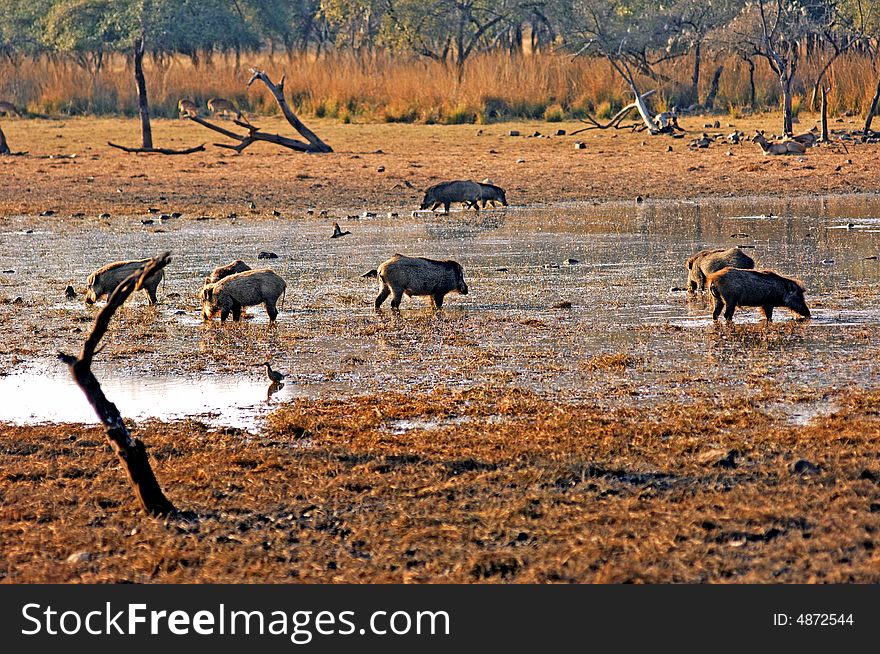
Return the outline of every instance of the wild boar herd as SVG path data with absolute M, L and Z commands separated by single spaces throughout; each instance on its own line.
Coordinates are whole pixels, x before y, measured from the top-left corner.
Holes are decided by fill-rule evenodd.
M 717 320 L 723 311 L 726 320 L 731 321 L 737 306 L 759 307 L 767 321 L 771 321 L 774 308 L 782 306 L 805 318 L 810 318 L 810 312 L 804 300 L 805 289 L 800 282 L 782 276 L 772 270 L 755 270 L 755 261 L 738 248 L 702 250 L 687 259 L 685 264 L 688 271 L 688 290 L 690 294 L 708 289 L 713 306 L 713 320 Z
M 689 295 L 708 290 L 714 321 L 722 314 L 730 322 L 737 307 L 758 307 L 769 322 L 776 307 L 785 307 L 802 317 L 809 318 L 810 312 L 804 300 L 804 288 L 799 282 L 769 270 L 755 270 L 755 261 L 740 248 L 702 250 L 686 259 Z M 218 315 L 223 322 L 230 316 L 238 322 L 245 307 L 263 305 L 271 322 L 277 318 L 279 298 L 283 301 L 287 283 L 269 268 L 254 270 L 243 261 L 238 259 L 213 270 L 205 280 L 199 293 L 203 321 L 210 321 Z M 403 296 L 429 296 L 434 310 L 440 310 L 448 293 L 469 294 L 462 266 L 456 261 L 407 256 L 397 253 L 362 277 L 377 277 L 380 290 L 373 304 L 377 313 L 390 295 L 392 311 L 398 312 Z M 459 180 L 437 184 L 427 189 L 420 208 L 433 210 L 442 205 L 447 213 L 451 204 L 458 202 L 477 211 L 491 203 L 507 206 L 506 194 L 502 188 L 490 183 Z M 87 278 L 86 303 L 92 303 L 109 294 L 127 277 L 146 264 L 148 260 L 115 261 L 98 269 Z M 160 269 L 141 284 L 150 304 L 157 303 L 157 289 L 165 273 Z

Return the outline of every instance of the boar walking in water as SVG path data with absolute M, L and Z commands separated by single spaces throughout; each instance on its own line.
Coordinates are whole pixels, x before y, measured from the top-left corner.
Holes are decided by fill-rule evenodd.
M 433 211 L 442 204 L 445 213 L 449 213 L 450 204 L 458 202 L 464 204 L 469 208 L 473 208 L 479 211 L 479 203 L 482 202 L 485 208 L 487 202 L 499 202 L 504 206 L 508 206 L 503 188 L 490 184 L 483 184 L 471 181 L 458 180 L 456 181 L 444 182 L 430 187 L 426 190 L 424 198 L 420 206 L 422 210 L 429 209 Z
M 119 261 L 108 264 L 93 272 L 87 279 L 87 288 L 85 294 L 85 302 L 92 305 L 103 296 L 108 295 L 124 280 L 140 268 L 146 265 L 152 259 L 141 259 L 143 260 Z M 148 298 L 149 304 L 153 305 L 157 303 L 156 291 L 164 276 L 164 269 L 158 269 L 155 273 L 145 280 L 142 287 Z
M 731 321 L 737 306 L 759 307 L 768 322 L 772 320 L 773 308 L 780 306 L 785 307 L 805 318 L 810 318 L 810 312 L 804 300 L 804 288 L 798 281 L 784 277 L 772 271 L 766 270 L 747 270 L 727 267 L 708 276 L 709 293 L 713 301 L 713 320 L 717 320 L 723 309 L 726 320 Z
M 210 276 L 206 278 L 205 284 L 212 284 L 217 282 L 224 278 L 234 274 L 251 270 L 250 266 L 238 259 L 225 265 L 215 268 L 212 272 Z
M 698 252 L 687 259 L 686 264 L 688 272 L 688 293 L 706 290 L 706 280 L 708 275 L 727 267 L 746 269 L 752 269 L 756 266 L 754 260 L 739 249 L 735 248 L 705 250 Z
M 230 275 L 215 283 L 205 285 L 200 292 L 203 307 L 202 316 L 204 321 L 210 321 L 219 313 L 222 321 L 226 320 L 231 312 L 234 321 L 240 320 L 243 307 L 263 304 L 271 322 L 276 319 L 278 312 L 276 307 L 278 300 L 286 290 L 286 282 L 270 269 L 261 270 L 251 270 Z
M 430 296 L 434 309 L 439 310 L 447 293 L 455 291 L 461 294 L 468 294 L 468 288 L 464 280 L 462 266 L 454 261 L 440 261 L 396 254 L 379 266 L 376 272 L 379 280 L 380 291 L 375 301 L 375 308 L 377 312 L 388 296 L 392 295 L 391 304 L 392 310 L 399 311 L 399 307 L 404 294 L 411 296 Z

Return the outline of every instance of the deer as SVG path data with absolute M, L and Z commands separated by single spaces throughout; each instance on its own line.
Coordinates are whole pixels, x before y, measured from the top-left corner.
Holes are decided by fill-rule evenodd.
M 234 106 L 232 102 L 223 98 L 212 98 L 208 100 L 207 105 L 208 109 L 214 114 L 222 113 L 227 116 L 234 113 L 237 119 L 241 119 L 243 114 Z
M 196 104 L 190 100 L 186 99 L 180 99 L 178 105 L 179 114 L 181 118 L 188 116 L 197 116 L 198 112 L 198 108 Z
M 0 101 L 0 113 L 6 114 L 8 116 L 13 115 L 20 118 L 22 117 L 21 113 L 17 109 L 12 103 L 4 101 Z
M 800 143 L 808 148 L 814 146 L 818 142 L 819 138 L 815 131 L 816 128 L 814 126 L 813 130 L 791 137 L 791 140 Z
M 765 155 L 777 155 L 796 154 L 800 155 L 805 154 L 806 146 L 798 141 L 790 140 L 779 142 L 768 142 L 762 131 L 757 130 L 752 140 L 760 146 Z

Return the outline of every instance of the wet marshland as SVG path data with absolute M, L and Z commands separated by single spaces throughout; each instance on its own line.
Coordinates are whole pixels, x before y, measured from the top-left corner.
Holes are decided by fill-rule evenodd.
M 174 255 L 155 309 L 137 295 L 119 314 L 95 370 L 108 395 L 130 419 L 196 417 L 215 423 L 257 429 L 265 412 L 294 397 L 343 397 L 392 390 L 419 392 L 494 383 L 532 388 L 562 400 L 586 399 L 613 405 L 694 399 L 743 387 L 766 399 L 766 408 L 799 425 L 833 409 L 833 395 L 848 388 L 877 386 L 876 328 L 880 318 L 880 197 L 864 195 L 797 199 L 748 199 L 557 206 L 464 213 L 365 217 L 289 218 L 267 221 L 180 218 L 145 226 L 137 215 L 97 228 L 60 215 L 56 224 L 19 215 L 0 220 L 0 320 L 5 336 L 0 346 L 0 422 L 93 422 L 89 408 L 53 353 L 78 351 L 96 310 L 81 302 L 85 278 L 91 271 L 112 260 L 151 256 L 167 249 Z M 706 298 L 687 298 L 683 259 L 700 248 L 742 245 L 757 264 L 803 280 L 814 320 L 798 323 L 782 308 L 771 326 L 760 323 L 757 310 L 739 309 L 732 328 L 712 324 Z M 372 312 L 377 282 L 360 276 L 395 252 L 461 261 L 471 294 L 448 296 L 442 315 L 433 317 L 424 298 L 405 298 L 400 317 Z M 243 324 L 202 323 L 196 295 L 203 279 L 213 267 L 239 257 L 253 267 L 271 267 L 287 281 L 287 292 L 277 325 L 269 326 L 262 307 L 251 308 Z M 270 395 L 261 362 L 268 361 L 288 375 L 283 388 Z M 352 235 L 329 239 L 335 219 Z M 257 261 L 260 251 L 277 252 L 278 259 Z M 76 299 L 64 299 L 68 283 L 78 291 Z M 408 429 L 407 425 L 389 424 L 388 430 Z

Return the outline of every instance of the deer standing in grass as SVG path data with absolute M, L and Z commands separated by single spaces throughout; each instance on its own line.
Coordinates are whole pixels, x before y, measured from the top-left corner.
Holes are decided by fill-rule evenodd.
M 181 118 L 188 116 L 197 116 L 198 112 L 198 108 L 196 104 L 190 100 L 186 99 L 180 99 L 178 105 L 179 114 Z
M 790 140 L 779 142 L 771 142 L 766 139 L 761 131 L 756 130 L 755 135 L 752 140 L 760 146 L 765 155 L 777 155 L 796 154 L 800 155 L 805 154 L 806 146 L 798 141 Z
M 21 114 L 13 104 L 9 102 L 4 101 L 0 101 L 0 114 L 5 114 L 9 116 L 13 115 L 20 118 L 22 117 Z
M 211 98 L 207 103 L 208 108 L 214 115 L 223 113 L 227 117 L 230 115 L 234 114 L 237 119 L 241 119 L 243 114 L 235 107 L 231 101 L 221 98 Z

